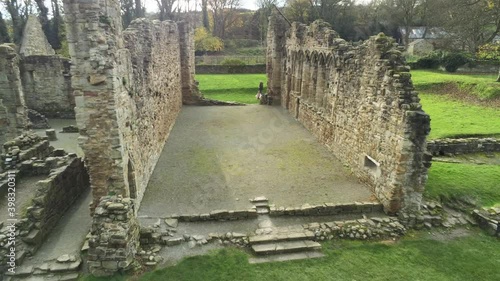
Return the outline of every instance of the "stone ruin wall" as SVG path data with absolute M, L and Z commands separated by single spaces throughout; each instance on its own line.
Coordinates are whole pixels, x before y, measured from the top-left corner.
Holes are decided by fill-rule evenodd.
M 163 147 L 182 105 L 180 67 L 179 31 L 177 26 L 174 22 L 166 21 L 162 22 L 140 19 L 134 21 L 124 32 L 125 46 L 130 53 L 133 74 L 132 80 L 126 83 L 125 87 L 127 91 L 126 95 L 121 95 L 118 108 L 128 108 L 123 110 L 118 122 L 129 157 L 128 169 L 134 169 L 128 173 L 135 176 L 128 178 L 131 191 L 130 197 L 137 199 L 137 203 L 141 201 L 151 175 L 162 151 Z
M 0 145 L 13 138 L 14 138 L 22 133 L 27 128 L 28 124 L 25 105 L 18 64 L 19 64 L 19 57 L 15 50 L 15 46 L 10 44 L 2 44 L 0 46 Z M 0 146 L 0 153 L 2 150 L 1 145 Z
M 23 58 L 20 65 L 21 75 L 26 105 L 29 109 L 33 109 L 49 118 L 75 118 L 74 113 L 75 102 L 72 94 L 70 70 L 70 63 L 69 59 L 57 56 L 51 56 L 38 55 L 34 56 L 28 56 Z
M 387 213 L 419 209 L 422 196 L 427 177 L 427 169 L 430 165 L 430 159 L 425 152 L 426 136 L 430 129 L 430 117 L 422 111 L 418 96 L 413 87 L 410 74 L 400 50 L 393 40 L 381 34 L 373 37 L 358 46 L 339 38 L 336 32 L 330 29 L 328 24 L 318 21 L 308 26 L 294 22 L 291 27 L 274 16 L 270 21 L 268 44 L 268 84 L 272 95 L 281 95 L 281 104 L 323 143 L 345 164 L 349 166 L 359 179 L 370 186 Z
M 70 69 L 70 63 L 69 59 L 56 55 L 48 41 L 43 31 L 41 24 L 36 15 L 30 15 L 25 26 L 19 53 L 21 57 L 19 66 L 26 105 L 29 109 L 33 109 L 47 117 L 60 118 L 74 118 L 74 109 L 75 105 L 72 96 Z
M 66 21 L 72 62 L 71 71 L 76 107 L 77 124 L 80 129 L 79 143 L 84 153 L 91 180 L 95 207 L 102 196 L 119 195 L 136 199 L 135 207 L 138 207 L 162 149 L 182 105 L 182 84 L 194 84 L 193 73 L 195 60 L 183 58 L 180 48 L 192 41 L 192 32 L 184 25 L 167 21 L 163 22 L 140 19 L 134 21 L 127 30 L 122 32 L 119 1 L 89 1 L 69 0 L 64 2 L 67 13 Z M 183 60 L 194 65 L 188 68 L 189 73 L 183 80 L 181 64 Z

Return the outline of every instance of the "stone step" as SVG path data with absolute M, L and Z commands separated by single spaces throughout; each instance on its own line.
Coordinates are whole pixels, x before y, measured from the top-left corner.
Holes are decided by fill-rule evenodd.
M 271 243 L 263 244 L 252 245 L 253 252 L 259 255 L 279 254 L 284 253 L 298 252 L 316 250 L 321 249 L 321 244 L 310 240 L 302 240 L 298 241 L 287 241 Z
M 256 197 L 252 199 L 250 199 L 250 203 L 251 202 L 255 204 L 260 203 L 258 204 L 263 203 L 268 204 L 269 200 L 265 197 L 263 196 L 259 196 L 261 197 Z
M 275 262 L 282 262 L 295 260 L 308 259 L 319 258 L 324 257 L 326 256 L 322 253 L 317 251 L 306 251 L 308 252 L 290 253 L 280 254 L 265 256 L 254 257 L 249 259 L 249 263 L 252 264 L 266 263 Z
M 264 207 L 269 209 L 269 207 L 270 207 L 268 202 L 266 201 L 264 202 L 256 202 L 255 201 L 254 206 L 258 208 L 260 207 Z
M 280 242 L 287 241 L 292 241 L 312 239 L 315 237 L 314 233 L 311 231 L 305 230 L 307 231 L 299 232 L 294 232 L 274 234 L 262 235 L 257 235 L 251 236 L 249 237 L 249 241 L 250 245 L 270 243 Z
M 257 214 L 261 215 L 265 214 L 269 214 L 270 210 L 268 207 L 257 207 L 256 211 L 257 213 Z

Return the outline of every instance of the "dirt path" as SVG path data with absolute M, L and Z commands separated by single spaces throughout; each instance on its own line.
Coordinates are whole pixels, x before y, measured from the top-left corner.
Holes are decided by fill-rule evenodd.
M 139 211 L 140 215 L 158 216 L 187 213 L 203 213 L 218 209 L 239 209 L 252 207 L 248 199 L 260 196 L 266 196 L 272 204 L 279 206 L 300 206 L 305 203 L 314 204 L 328 202 L 370 201 L 371 192 L 363 185 L 322 145 L 300 124 L 281 108 L 255 105 L 242 107 L 184 107 L 168 140 L 150 181 Z

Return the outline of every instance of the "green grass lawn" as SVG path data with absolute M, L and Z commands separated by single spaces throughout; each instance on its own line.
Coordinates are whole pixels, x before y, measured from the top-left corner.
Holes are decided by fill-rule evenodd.
M 186 258 L 177 265 L 146 274 L 139 280 L 146 281 L 166 280 L 213 281 L 235 280 L 250 281 L 271 280 L 275 281 L 334 280 L 449 280 L 500 280 L 498 241 L 481 233 L 475 233 L 471 236 L 448 241 L 439 241 L 428 239 L 424 232 L 411 235 L 392 245 L 370 242 L 336 241 L 330 241 L 323 243 L 323 251 L 328 257 L 318 259 L 256 265 L 248 264 L 247 254 L 239 250 L 231 249 L 225 249 L 217 251 L 209 255 Z
M 467 164 L 451 163 L 433 162 L 428 175 L 428 182 L 426 186 L 425 197 L 445 199 L 467 197 L 475 199 L 480 206 L 500 206 L 500 165 L 485 165 Z
M 422 70 L 415 70 L 411 71 L 412 79 L 417 90 L 425 91 L 434 87 L 442 85 L 446 83 L 456 83 L 459 87 L 464 88 L 470 91 L 470 94 L 475 95 L 482 99 L 500 98 L 500 83 L 496 82 L 497 75 L 489 75 L 479 74 L 475 75 L 467 74 L 454 74 L 436 71 Z
M 263 81 L 265 86 L 267 80 L 265 74 L 200 74 L 195 76 L 199 83 L 199 88 L 206 98 L 224 101 L 231 101 L 249 104 L 257 104 L 258 100 L 254 97 L 258 91 L 259 81 Z M 264 92 L 267 92 L 267 88 L 264 88 Z
M 446 96 L 427 93 L 419 93 L 423 109 L 431 118 L 431 131 L 428 139 L 462 136 L 500 136 L 500 109 L 488 107 L 472 105 L 461 101 L 455 101 Z

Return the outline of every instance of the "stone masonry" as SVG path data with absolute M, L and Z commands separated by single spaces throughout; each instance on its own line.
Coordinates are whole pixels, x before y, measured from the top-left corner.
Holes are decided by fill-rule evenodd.
M 37 15 L 30 15 L 27 21 L 23 32 L 23 36 L 21 44 L 20 53 L 22 57 L 29 56 L 51 56 L 55 55 L 55 52 L 48 41 L 42 29 L 42 26 L 38 19 Z
M 117 226 L 103 218 L 102 208 L 95 209 L 93 234 L 97 235 L 89 245 L 93 263 L 89 264 L 92 273 L 98 275 L 109 275 L 129 267 L 137 248 L 138 232 L 133 222 L 148 182 L 168 136 L 182 105 L 183 95 L 196 94 L 194 83 L 194 60 L 187 51 L 192 44 L 192 32 L 187 25 L 167 21 L 163 22 L 140 19 L 133 21 L 127 30 L 122 31 L 119 0 L 64 0 L 71 59 L 72 86 L 75 99 L 77 124 L 80 130 L 79 144 L 85 155 L 85 162 L 89 172 L 93 198 L 92 210 L 112 195 L 127 202 L 134 202 L 134 208 L 126 208 L 127 218 L 122 220 L 112 212 L 110 219 L 115 220 L 119 227 L 130 232 L 115 245 L 107 242 L 107 238 L 100 233 L 112 233 Z
M 75 103 L 72 94 L 70 70 L 70 64 L 69 59 L 58 56 L 27 56 L 22 59 L 21 64 L 21 75 L 26 104 L 28 108 L 43 114 L 50 118 L 74 118 L 74 111 Z
M 425 152 L 427 135 L 430 130 L 430 117 L 422 111 L 418 96 L 413 87 L 410 74 L 401 52 L 394 40 L 382 34 L 373 37 L 358 46 L 339 38 L 338 34 L 322 21 L 317 21 L 309 26 L 294 22 L 290 28 L 278 20 L 275 13 L 270 20 L 268 40 L 268 85 L 271 90 L 270 95 L 281 97 L 281 104 L 323 143 L 345 164 L 349 166 L 361 181 L 369 185 L 387 213 L 395 213 L 399 211 L 419 210 L 426 179 L 430 158 Z
M 28 121 L 21 83 L 18 64 L 20 59 L 16 53 L 14 45 L 4 44 L 0 46 L 0 143 L 3 144 L 8 140 L 12 139 L 21 134 L 28 125 Z
M 50 118 L 74 118 L 74 99 L 72 95 L 69 59 L 56 55 L 46 38 L 41 25 L 37 17 L 33 15 L 28 18 L 20 50 L 21 57 L 20 64 L 20 69 L 23 89 L 26 105 L 29 108 L 45 115 Z
M 179 30 L 175 23 L 167 21 L 163 22 L 139 19 L 132 22 L 129 28 L 123 33 L 126 47 L 130 53 L 133 73 L 132 79 L 125 83 L 129 95 L 122 95 L 120 108 L 126 108 L 118 120 L 123 139 L 127 148 L 128 160 L 130 196 L 140 203 L 159 156 L 182 105 L 180 67 Z

